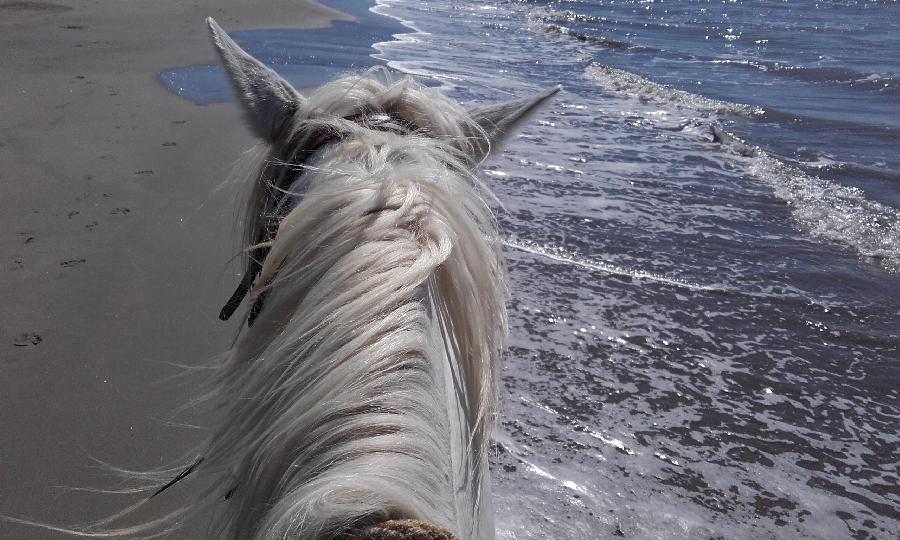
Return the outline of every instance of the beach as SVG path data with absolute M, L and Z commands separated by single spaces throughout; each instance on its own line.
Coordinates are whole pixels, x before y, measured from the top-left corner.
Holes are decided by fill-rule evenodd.
M 200 366 L 228 347 L 238 321 L 220 322 L 216 315 L 237 281 L 238 266 L 230 263 L 239 249 L 237 221 L 242 184 L 234 173 L 243 152 L 257 144 L 232 103 L 198 106 L 165 90 L 157 74 L 167 68 L 217 62 L 204 19 L 212 15 L 227 30 L 321 27 L 349 17 L 310 2 L 282 0 L 249 4 L 238 2 L 0 2 L 0 127 L 0 321 L 0 513 L 65 526 L 103 517 L 132 501 L 124 496 L 92 495 L 64 488 L 115 488 L 115 479 L 104 474 L 96 461 L 139 470 L 160 466 L 182 455 L 203 438 L 203 430 L 189 426 L 193 411 L 177 412 L 194 396 L 201 377 L 183 376 L 185 366 Z M 0 537 L 7 539 L 61 538 L 69 536 L 0 522 Z
M 328 6 L 282 0 L 242 5 L 238 2 L 0 2 L 0 395 L 0 513 L 60 525 L 76 525 L 122 510 L 134 497 L 73 491 L 119 487 L 108 466 L 145 470 L 177 460 L 201 441 L 215 419 L 191 405 L 207 375 L 199 368 L 230 347 L 241 321 L 219 322 L 217 314 L 239 280 L 241 196 L 264 150 L 244 124 L 207 35 L 204 18 L 211 15 L 243 47 L 301 90 L 344 73 L 386 67 L 396 75 L 411 74 L 465 106 L 489 104 L 563 85 L 561 93 L 481 168 L 504 241 L 510 292 L 509 327 L 490 462 L 497 539 L 894 538 L 900 534 L 897 464 L 900 460 L 900 133 L 900 16 L 898 4 L 859 1 L 716 3 L 585 0 L 580 2 L 452 0 L 320 0 Z M 180 483 L 127 523 L 159 517 L 195 492 Z M 0 540 L 70 538 L 66 535 L 0 522 Z M 172 538 L 203 538 L 209 521 L 202 516 Z

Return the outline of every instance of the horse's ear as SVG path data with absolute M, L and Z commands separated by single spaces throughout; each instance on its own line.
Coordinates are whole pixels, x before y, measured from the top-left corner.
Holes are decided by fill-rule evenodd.
M 481 154 L 476 157 L 480 162 L 487 154 L 496 152 L 500 149 L 507 139 L 556 94 L 561 90 L 562 86 L 558 85 L 534 96 L 512 100 L 492 105 L 477 107 L 469 110 L 469 114 L 482 129 L 487 137 L 487 145 L 478 145 L 476 151 Z
M 271 142 L 275 137 L 277 132 L 292 115 L 303 101 L 303 97 L 286 81 L 275 72 L 240 48 L 210 16 L 207 20 L 213 42 L 220 55 L 229 78 L 244 108 L 251 126 L 259 137 Z

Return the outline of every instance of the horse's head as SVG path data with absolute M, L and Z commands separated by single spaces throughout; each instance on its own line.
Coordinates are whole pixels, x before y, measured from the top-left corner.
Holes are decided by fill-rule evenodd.
M 435 89 L 426 87 L 407 77 L 392 80 L 391 76 L 375 77 L 367 75 L 347 76 L 326 84 L 306 96 L 243 49 L 210 17 L 207 22 L 228 76 L 242 105 L 248 123 L 256 135 L 272 146 L 270 158 L 266 160 L 250 199 L 249 218 L 246 223 L 246 234 L 251 256 L 244 279 L 219 316 L 225 320 L 234 312 L 260 272 L 270 244 L 283 218 L 291 210 L 308 186 L 302 172 L 323 164 L 322 155 L 340 145 L 340 163 L 407 162 L 420 160 L 420 156 L 438 153 L 441 167 L 453 169 L 474 179 L 473 172 L 490 153 L 495 151 L 525 121 L 561 89 L 557 86 L 533 96 L 467 110 Z M 251 324 L 262 305 L 257 302 L 248 318 Z M 335 162 L 324 159 L 325 167 Z

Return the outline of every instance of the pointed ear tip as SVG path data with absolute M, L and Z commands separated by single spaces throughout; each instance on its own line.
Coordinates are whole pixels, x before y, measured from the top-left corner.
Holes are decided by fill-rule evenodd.
M 206 21 L 208 28 L 210 32 L 213 37 L 217 37 L 224 32 L 223 30 L 213 18 L 214 17 L 206 17 Z
M 227 54 L 227 50 L 232 42 L 226 31 L 211 17 L 207 17 L 206 20 L 209 31 L 209 34 L 215 48 L 223 55 Z
M 561 84 L 557 84 L 535 95 L 531 98 L 531 102 L 536 105 L 545 103 L 558 94 L 563 88 Z

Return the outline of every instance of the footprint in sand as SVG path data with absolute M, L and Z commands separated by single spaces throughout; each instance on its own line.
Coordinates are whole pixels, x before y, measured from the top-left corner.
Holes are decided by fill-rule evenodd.
M 59 265 L 67 268 L 75 267 L 80 265 L 86 262 L 86 259 L 83 258 L 79 259 L 75 259 L 64 261 Z
M 117 215 L 126 215 L 130 213 L 130 209 L 126 207 L 117 207 L 110 211 L 110 214 Z
M 42 337 L 35 333 L 21 333 L 13 339 L 13 345 L 19 347 L 33 346 L 37 345 L 42 342 Z

